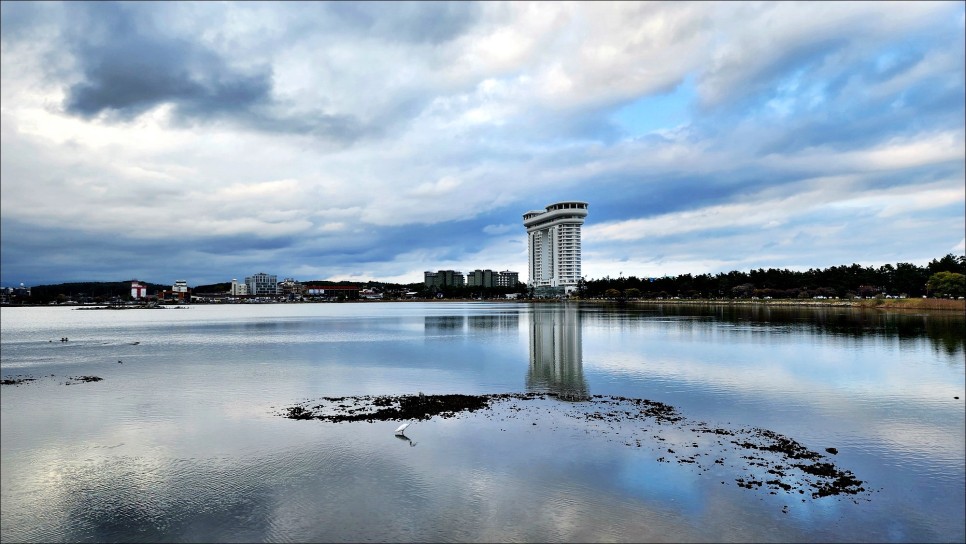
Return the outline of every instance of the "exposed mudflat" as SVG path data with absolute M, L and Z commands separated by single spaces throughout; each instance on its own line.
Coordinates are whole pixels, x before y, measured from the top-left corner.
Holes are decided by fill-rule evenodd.
M 29 377 L 16 376 L 6 379 L 0 380 L 0 385 L 19 385 L 27 383 L 35 380 L 35 378 Z
M 52 374 L 38 378 L 27 375 L 16 375 L 0 380 L 0 384 L 5 385 L 23 385 L 43 379 L 57 378 Z M 102 381 L 104 379 L 98 376 L 85 375 L 83 376 L 70 376 L 66 377 L 66 381 L 62 385 L 70 385 L 80 383 L 85 383 Z
M 740 487 L 776 495 L 780 493 L 801 496 L 803 500 L 834 496 L 849 496 L 869 500 L 870 492 L 851 471 L 837 467 L 828 456 L 838 454 L 836 447 L 825 447 L 825 454 L 810 449 L 789 437 L 762 428 L 725 428 L 687 419 L 670 405 L 645 399 L 596 395 L 584 400 L 561 400 L 554 394 L 530 393 L 504 393 L 485 395 L 427 395 L 327 397 L 287 407 L 279 415 L 292 419 L 330 422 L 421 421 L 436 417 L 450 418 L 475 412 L 503 421 L 524 419 L 535 425 L 549 414 L 551 430 L 580 424 L 589 439 L 602 437 L 655 455 L 655 461 L 689 466 L 700 473 L 731 474 L 730 480 Z
M 73 383 L 78 383 L 85 382 L 83 383 L 102 381 L 103 378 L 96 376 L 88 376 L 84 375 L 86 376 L 69 377 L 69 381 L 64 385 L 70 385 Z

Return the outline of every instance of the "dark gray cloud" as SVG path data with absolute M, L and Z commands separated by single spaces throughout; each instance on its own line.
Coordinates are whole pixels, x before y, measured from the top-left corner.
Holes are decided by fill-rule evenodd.
M 67 88 L 64 105 L 67 112 L 87 118 L 98 116 L 127 121 L 161 105 L 171 105 L 173 122 L 183 126 L 212 121 L 228 121 L 244 127 L 266 132 L 299 134 L 348 143 L 368 134 L 378 134 L 381 129 L 375 125 L 365 126 L 353 115 L 327 112 L 316 109 L 300 111 L 274 98 L 272 68 L 266 64 L 247 65 L 224 57 L 196 39 L 175 35 L 164 29 L 155 5 L 103 3 L 70 3 L 68 10 L 75 23 L 66 32 L 66 44 L 76 61 L 82 79 Z
M 271 80 L 269 74 L 245 75 L 232 73 L 217 62 L 204 63 L 192 73 L 185 65 L 187 59 L 184 50 L 159 43 L 157 48 L 144 47 L 135 56 L 126 48 L 93 48 L 83 53 L 86 80 L 69 88 L 65 106 L 69 112 L 90 117 L 106 111 L 128 119 L 158 105 L 168 103 L 175 105 L 179 114 L 192 118 L 218 115 L 226 112 L 247 111 L 267 101 L 271 90 Z
M 182 114 L 193 116 L 209 115 L 214 116 L 224 112 L 246 111 L 270 101 L 271 85 L 271 70 L 267 68 L 245 71 L 229 66 L 225 60 L 198 43 L 165 34 L 149 11 L 138 5 L 107 3 L 77 3 L 70 6 L 71 16 L 77 20 L 68 33 L 68 43 L 83 77 L 82 81 L 70 86 L 64 105 L 69 112 L 84 116 L 93 116 L 105 112 L 125 118 L 134 117 L 155 106 L 167 103 L 175 105 Z

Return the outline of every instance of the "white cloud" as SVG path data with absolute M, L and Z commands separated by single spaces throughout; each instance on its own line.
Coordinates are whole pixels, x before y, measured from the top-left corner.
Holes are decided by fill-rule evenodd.
M 521 226 L 517 225 L 507 224 L 501 224 L 497 225 L 488 225 L 483 228 L 483 233 L 491 235 L 499 235 L 506 234 L 512 232 L 521 230 Z
M 883 192 L 871 195 L 858 195 L 847 200 L 831 203 L 829 207 L 836 208 L 873 210 L 880 216 L 884 218 L 892 218 L 902 215 L 907 215 L 917 212 L 927 212 L 939 208 L 947 207 L 966 201 L 966 187 L 940 187 L 934 188 L 924 187 L 918 190 L 912 190 L 905 188 Z
M 459 188 L 462 183 L 459 179 L 451 176 L 445 176 L 434 182 L 422 183 L 413 189 L 407 192 L 408 195 L 416 197 L 442 197 L 453 194 Z
M 870 148 L 844 151 L 839 151 L 833 148 L 812 148 L 799 151 L 792 155 L 771 155 L 762 159 L 763 164 L 780 168 L 790 168 L 819 171 L 854 172 L 885 171 L 898 170 L 951 161 L 963 161 L 966 157 L 966 150 L 963 131 L 945 131 L 933 134 L 916 134 L 892 139 Z
M 840 3 L 833 9 L 826 5 L 815 3 L 749 3 L 721 2 L 713 5 L 714 15 L 715 43 L 706 69 L 699 82 L 699 93 L 706 104 L 712 105 L 743 98 L 767 85 L 774 72 L 784 69 L 794 69 L 810 60 L 809 55 L 819 51 L 850 51 L 840 45 L 847 41 L 852 49 L 865 53 L 914 29 L 944 16 L 949 7 L 937 2 L 904 2 L 896 3 L 864 2 Z
M 591 224 L 584 228 L 584 240 L 588 243 L 616 241 L 629 242 L 646 238 L 656 238 L 736 228 L 774 229 L 791 222 L 819 214 L 824 210 L 840 210 L 865 211 L 887 218 L 946 207 L 966 200 L 966 187 L 955 187 L 956 180 L 921 186 L 903 186 L 871 194 L 850 191 L 849 185 L 858 185 L 858 177 L 834 177 L 811 180 L 794 189 L 789 189 L 790 195 L 777 198 L 770 195 L 776 191 L 770 189 L 756 195 L 748 195 L 742 202 L 704 207 L 647 218 Z

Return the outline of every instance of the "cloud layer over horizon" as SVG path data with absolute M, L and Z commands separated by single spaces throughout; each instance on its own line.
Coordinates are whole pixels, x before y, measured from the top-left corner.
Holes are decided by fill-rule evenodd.
M 964 254 L 966 222 L 966 26 L 962 2 L 743 3 L 468 3 L 3 3 L 2 8 L 2 105 L 0 109 L 0 279 L 3 285 L 138 279 L 163 283 L 186 278 L 191 285 L 228 281 L 261 271 L 299 279 L 421 281 L 423 270 L 489 268 L 527 273 L 523 212 L 563 200 L 584 200 L 591 205 L 583 233 L 583 273 L 589 278 L 714 273 L 765 267 L 802 269 L 855 264 L 924 263 L 948 253 Z

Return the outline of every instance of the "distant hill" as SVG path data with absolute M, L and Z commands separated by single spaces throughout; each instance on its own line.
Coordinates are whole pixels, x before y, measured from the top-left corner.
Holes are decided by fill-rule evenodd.
M 220 282 L 222 283 L 200 285 L 191 288 L 191 293 L 224 293 L 230 291 L 231 287 L 231 282 Z

